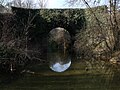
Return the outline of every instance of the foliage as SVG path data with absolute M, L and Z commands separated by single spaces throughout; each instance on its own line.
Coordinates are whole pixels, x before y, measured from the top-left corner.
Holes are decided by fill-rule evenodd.
M 99 24 L 102 25 L 103 28 L 103 25 L 106 25 L 108 22 L 107 22 L 107 17 L 106 17 L 106 14 L 107 14 L 107 6 L 98 6 L 98 7 L 92 8 L 92 11 L 95 13 L 95 16 L 93 14 L 89 9 L 85 9 L 85 18 L 86 18 L 87 28 L 93 27 L 92 26 L 97 26 L 100 27 L 98 26 L 98 22 Z M 96 20 L 96 18 L 98 19 Z M 96 17 L 95 17 L 96 16 Z
M 41 56 L 38 54 L 43 52 L 46 53 L 45 49 L 47 48 L 47 36 L 48 34 L 53 28 L 60 27 L 64 28 L 69 31 L 69 32 L 73 39 L 75 35 L 79 33 L 77 32 L 82 32 L 79 30 L 83 30 L 89 26 L 97 25 L 95 20 L 94 17 L 89 10 L 77 9 L 38 9 L 34 10 L 32 9 L 28 9 L 18 8 L 12 7 L 13 13 L 13 15 L 10 19 L 5 17 L 1 22 L 3 26 L 1 28 L 2 32 L 3 30 L 2 37 L 0 43 L 1 43 L 1 47 L 0 49 L 2 53 L 1 54 L 1 58 L 14 58 L 15 62 L 18 61 L 20 61 L 26 62 L 28 60 L 25 58 L 29 58 L 31 60 L 37 56 Z M 102 12 L 102 10 L 98 12 L 99 17 L 101 14 L 99 15 L 100 12 Z M 38 57 L 36 58 L 40 60 L 41 60 L 40 57 Z M 99 20 L 103 21 L 100 17 Z M 39 50 L 40 48 L 42 50 L 39 52 Z M 97 13 L 98 10 L 95 9 Z M 36 48 L 36 43 L 38 44 Z M 18 60 L 18 56 L 20 59 Z M 36 52 L 37 52 L 37 54 L 36 56 Z M 104 12 L 104 9 L 103 10 Z M 33 45 L 35 46 L 32 46 Z
M 77 48 L 77 51 L 84 53 L 84 52 L 81 51 L 81 47 L 89 56 L 91 53 L 90 51 L 94 51 L 96 52 L 95 54 L 100 54 L 100 56 L 99 58 L 103 55 L 105 58 L 106 56 L 106 54 L 115 53 L 113 52 L 118 51 L 120 50 L 119 46 L 120 34 L 119 21 L 118 22 L 119 18 L 119 12 L 118 12 L 116 7 L 117 3 L 117 0 L 109 0 L 109 5 L 110 3 L 109 10 L 108 12 L 108 8 L 105 6 L 101 7 L 101 8 L 99 7 L 91 8 L 91 6 L 90 6 L 88 1 L 86 0 L 82 0 L 84 2 L 84 4 L 89 8 L 85 10 L 85 13 L 86 17 L 85 15 L 87 26 L 85 31 L 84 29 L 82 33 L 85 33 L 83 34 L 82 35 L 80 31 L 80 33 L 76 39 L 75 48 Z M 67 1 L 71 1 L 67 3 L 71 4 L 72 2 L 73 4 L 78 3 L 78 1 L 82 2 L 81 1 L 81 0 L 69 0 Z M 100 41 L 99 40 L 94 42 L 94 40 L 98 39 L 95 37 L 97 36 Z M 91 48 L 95 45 L 93 44 L 95 43 L 98 45 L 93 48 Z M 83 48 L 81 46 L 82 44 Z M 100 51 L 101 53 L 98 52 Z M 93 57 L 88 57 L 91 58 Z M 91 0 L 90 1 L 91 3 Z M 92 38 L 89 38 L 90 37 Z M 94 45 L 91 45 L 92 44 Z M 83 46 L 84 45 L 86 46 Z M 90 48 L 87 48 L 88 47 Z M 89 51 L 86 51 L 87 50 Z M 98 57 L 99 55 L 97 56 Z M 106 59 L 107 61 L 107 58 Z
M 33 26 L 34 24 L 35 26 L 30 28 L 29 30 L 30 34 L 30 36 L 34 36 L 36 37 L 37 35 L 39 39 L 40 35 L 42 37 L 47 36 L 47 35 L 50 31 L 51 30 L 54 28 L 58 27 L 62 27 L 68 30 L 73 37 L 78 31 L 79 33 L 80 29 L 85 28 L 86 24 L 84 14 L 85 14 L 83 9 L 39 9 L 41 10 L 37 9 L 28 9 L 18 8 L 12 7 L 13 12 L 15 13 L 17 17 L 15 18 L 19 19 L 18 22 L 22 22 L 27 23 L 28 19 L 28 16 L 29 16 L 30 19 L 31 17 L 32 16 L 36 15 L 33 21 L 32 22 Z M 27 13 L 31 13 L 33 15 L 27 15 L 29 14 Z M 23 26 L 20 27 L 24 27 L 24 23 Z M 40 14 L 39 12 L 40 10 Z
M 84 10 L 80 9 L 42 9 L 44 10 L 40 10 L 40 15 L 46 20 L 48 25 L 48 29 L 49 31 L 54 28 L 58 27 L 62 27 L 66 29 L 70 32 L 71 35 L 75 35 L 78 31 L 80 31 L 81 28 L 84 28 L 85 24 Z

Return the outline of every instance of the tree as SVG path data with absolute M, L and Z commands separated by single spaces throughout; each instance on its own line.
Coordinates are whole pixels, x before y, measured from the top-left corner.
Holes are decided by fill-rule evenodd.
M 1 70 L 3 69 L 4 72 L 4 70 L 14 72 L 14 70 L 17 70 L 16 66 L 17 67 L 19 66 L 23 68 L 28 62 L 29 61 L 35 60 L 42 61 L 40 60 L 45 61 L 33 55 L 34 54 L 40 54 L 40 52 L 38 51 L 33 50 L 29 49 L 28 50 L 29 33 L 31 29 L 32 31 L 35 26 L 33 22 L 35 22 L 36 18 L 38 19 L 41 17 L 38 14 L 38 9 L 35 10 L 31 9 L 28 9 L 12 7 L 17 9 L 13 10 L 13 13 L 11 14 L 8 13 L 6 17 L 6 14 L 2 15 L 4 17 L 0 17 L 0 26 L 2 23 L 2 27 L 0 27 L 1 30 L 0 35 L 1 33 L 0 37 L 0 67 L 2 67 L 4 68 L 0 69 Z M 18 0 L 18 3 L 17 1 L 13 3 L 15 5 L 19 7 L 23 7 L 24 5 L 22 1 L 23 0 Z M 33 4 L 32 1 L 28 0 L 30 1 L 26 1 L 25 5 L 27 8 L 31 8 Z M 2 62 L 6 62 L 4 64 L 7 66 L 3 67 L 3 63 L 1 63 Z M 18 14 L 17 12 L 18 8 L 19 9 Z M 22 16 L 26 16 L 24 17 L 23 17 Z M 37 12 L 35 11 L 37 10 Z M 23 18 L 21 19 L 21 17 Z M 23 11 L 25 12 L 22 12 Z
M 41 8 L 45 8 L 47 5 L 48 0 L 39 0 L 39 5 Z
M 93 5 L 98 4 L 98 6 L 101 1 L 102 3 L 102 0 L 66 0 L 66 2 L 67 2 L 69 6 L 78 5 L 82 4 L 83 3 L 86 5 L 87 2 L 90 6 L 91 3 L 93 3 Z M 115 4 L 117 5 L 115 5 L 117 9 L 120 9 L 120 0 L 109 0 L 109 2 L 111 2 Z M 110 3 L 105 3 L 109 6 L 110 6 Z
M 117 9 L 118 6 L 117 6 L 120 1 L 120 0 L 109 0 L 109 8 L 110 8 L 108 12 L 105 14 L 107 15 L 106 18 L 107 24 L 106 24 L 102 21 L 101 21 L 102 17 L 104 14 L 101 16 L 101 18 L 100 20 L 98 16 L 96 15 L 101 13 L 98 13 L 94 12 L 98 10 L 96 10 L 92 9 L 90 3 L 92 3 L 93 0 L 67 0 L 68 4 L 71 5 L 76 5 L 76 3 L 78 3 L 77 5 L 82 3 L 82 2 L 86 5 L 88 9 L 91 13 L 93 16 L 93 18 L 91 19 L 96 20 L 96 26 L 97 24 L 96 30 L 99 31 L 99 32 L 102 36 L 103 40 L 102 43 L 103 41 L 106 43 L 103 43 L 107 45 L 105 46 L 109 49 L 110 53 L 113 53 L 114 51 L 118 51 L 120 50 L 119 46 L 119 42 L 120 28 L 119 29 L 117 18 L 118 18 L 117 16 L 118 12 L 117 14 L 118 7 Z M 97 3 L 96 2 L 100 3 L 102 1 L 100 0 L 94 0 L 93 4 Z M 107 33 L 106 35 L 106 30 L 108 30 L 110 33 Z M 114 38 L 111 38 L 110 34 L 111 33 L 112 35 Z M 113 45 L 112 49 L 111 46 L 111 45 Z M 93 27 L 91 28 L 94 28 L 94 24 Z M 89 27 L 88 29 L 90 29 Z M 105 29 L 106 27 L 107 29 Z M 100 43 L 101 45 L 101 42 Z M 110 44 L 111 43 L 113 44 Z
M 1 0 L 0 3 L 0 5 L 4 5 L 5 4 L 5 0 Z
M 7 3 L 6 6 L 10 6 L 8 7 L 13 6 L 17 7 L 30 8 L 34 8 L 32 9 L 37 8 L 45 8 L 47 5 L 47 1 L 49 0 L 14 0 L 12 1 Z
M 7 13 L 11 11 L 9 9 L 5 7 L 5 0 L 0 0 L 0 13 Z

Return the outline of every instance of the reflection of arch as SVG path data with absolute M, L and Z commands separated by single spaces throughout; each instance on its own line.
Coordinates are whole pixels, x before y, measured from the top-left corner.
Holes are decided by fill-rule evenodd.
M 63 64 L 68 63 L 71 58 L 69 54 L 70 53 L 64 53 L 66 54 L 59 52 L 51 52 L 47 54 L 48 58 L 50 62 L 50 64 L 55 64 L 57 62 L 63 62 L 60 64 Z
M 59 53 L 61 52 L 56 52 L 54 53 L 48 53 L 49 64 L 51 69 L 56 72 L 62 72 L 66 70 L 70 67 L 71 63 L 71 58 L 69 54 Z
M 49 34 L 49 42 L 50 46 L 53 46 L 53 44 L 57 44 L 54 46 L 58 46 L 56 47 L 52 47 L 59 50 L 63 50 L 65 52 L 70 46 L 71 41 L 71 37 L 68 31 L 63 28 L 59 27 L 52 29 Z

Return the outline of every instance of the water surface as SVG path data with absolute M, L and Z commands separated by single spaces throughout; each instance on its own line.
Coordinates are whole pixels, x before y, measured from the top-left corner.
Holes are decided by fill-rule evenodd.
M 120 90 L 120 74 L 119 65 L 112 65 L 108 62 L 106 62 L 98 60 L 82 60 L 70 58 L 72 62 L 70 67 L 66 70 L 63 72 L 59 73 L 52 70 L 51 71 L 50 64 L 51 63 L 57 62 L 55 60 L 54 62 L 55 57 L 62 56 L 60 57 L 65 59 L 61 62 L 68 63 L 69 63 L 69 55 L 65 57 L 63 53 L 63 55 L 61 54 L 57 56 L 58 55 L 53 54 L 54 56 L 53 58 L 51 57 L 49 58 L 50 60 L 53 59 L 54 60 L 53 61 L 48 64 L 44 64 L 42 65 L 38 63 L 39 64 L 32 65 L 26 69 L 28 70 L 35 73 L 31 73 L 27 72 L 22 75 L 18 78 L 16 79 L 12 79 L 13 78 L 12 76 L 11 81 L 8 82 L 4 82 L 9 79 L 5 77 L 0 75 L 1 76 L 0 81 L 0 90 Z

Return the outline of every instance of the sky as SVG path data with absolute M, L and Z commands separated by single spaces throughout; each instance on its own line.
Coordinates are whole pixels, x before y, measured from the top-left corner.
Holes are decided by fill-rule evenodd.
M 65 1 L 67 0 L 48 0 L 47 7 L 48 8 L 53 8 L 51 9 L 58 8 L 86 8 L 85 3 L 84 5 L 81 1 L 81 5 L 77 6 L 73 6 L 69 7 L 68 6 Z M 95 7 L 97 5 L 107 5 L 109 1 L 110 0 L 101 0 L 99 4 L 97 3 L 93 5 L 94 0 L 91 0 L 91 3 L 89 3 L 90 6 Z M 40 0 L 32 0 L 32 1 L 35 5 L 34 9 L 35 8 L 40 8 L 38 3 L 36 3 Z M 14 1 L 12 0 L 6 0 L 5 4 L 7 1 Z M 27 0 L 22 0 L 22 2 L 25 2 Z M 96 0 L 98 1 L 100 0 Z
M 48 0 L 48 6 L 46 7 L 51 8 L 61 8 L 65 7 L 64 4 L 65 4 L 65 0 Z
M 68 6 L 68 4 L 66 3 L 66 0 L 48 0 L 47 8 L 86 8 L 86 5 L 83 2 L 81 2 L 81 5 L 78 6 L 75 6 L 74 5 L 70 7 Z M 109 3 L 109 0 L 102 0 L 100 1 L 99 5 L 107 5 Z M 91 3 L 89 3 L 90 5 L 94 7 L 95 6 L 98 5 L 97 3 L 93 5 L 94 0 L 91 0 Z M 99 0 L 96 0 L 96 1 L 99 1 Z M 82 0 L 81 0 L 82 1 Z M 90 0 L 89 0 L 90 1 Z

